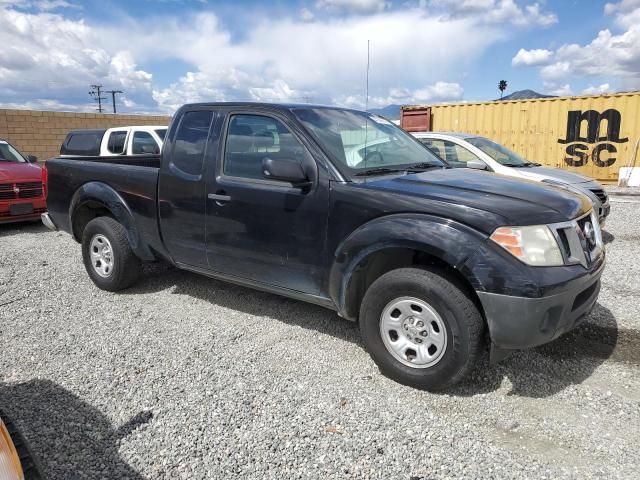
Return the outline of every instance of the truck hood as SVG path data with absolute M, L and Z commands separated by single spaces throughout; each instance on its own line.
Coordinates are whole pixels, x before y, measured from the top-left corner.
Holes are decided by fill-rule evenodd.
M 592 178 L 580 174 L 556 168 L 542 167 L 529 167 L 527 168 L 519 168 L 518 171 L 523 177 L 540 181 L 544 179 L 550 179 L 562 182 L 571 185 L 575 185 L 594 182 Z
M 575 218 L 591 210 L 591 203 L 587 197 L 567 189 L 559 188 L 533 181 L 518 179 L 483 171 L 467 169 L 443 169 L 392 177 L 369 178 L 362 187 L 381 190 L 414 197 L 413 204 L 419 212 L 423 204 L 425 211 L 434 211 L 438 205 L 445 207 L 443 214 L 455 214 L 454 210 L 460 211 L 460 216 L 466 218 L 473 216 L 473 211 L 482 212 L 489 212 L 502 218 L 505 225 L 528 225 L 564 222 Z
M 41 181 L 41 167 L 30 163 L 21 163 L 0 161 L 0 182 L 6 183 L 11 182 L 34 181 Z

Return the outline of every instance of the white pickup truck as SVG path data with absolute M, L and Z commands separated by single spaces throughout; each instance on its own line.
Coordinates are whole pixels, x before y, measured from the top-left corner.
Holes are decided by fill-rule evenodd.
M 69 131 L 62 145 L 60 152 L 61 156 L 107 156 L 130 155 L 142 155 L 159 154 L 167 131 L 167 126 L 124 126 L 105 129 L 85 129 Z

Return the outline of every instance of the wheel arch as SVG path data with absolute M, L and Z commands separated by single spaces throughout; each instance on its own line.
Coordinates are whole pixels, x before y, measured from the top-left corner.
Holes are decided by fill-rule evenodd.
M 82 242 L 82 235 L 86 226 L 92 219 L 102 216 L 112 217 L 126 229 L 127 239 L 136 256 L 145 261 L 154 261 L 155 257 L 150 248 L 142 238 L 136 223 L 135 216 L 126 202 L 118 192 L 108 185 L 102 182 L 90 182 L 81 186 L 75 193 L 71 201 L 69 211 L 69 222 L 73 238 L 78 242 Z
M 485 241 L 483 234 L 466 226 L 438 217 L 416 214 L 399 214 L 379 218 L 360 227 L 341 243 L 336 252 L 330 274 L 330 294 L 341 315 L 350 320 L 357 320 L 362 299 L 368 287 L 380 276 L 394 269 L 408 267 L 417 267 L 434 270 L 444 273 L 483 311 L 476 290 L 481 288 L 480 281 L 465 264 L 466 260 L 476 252 L 478 244 Z

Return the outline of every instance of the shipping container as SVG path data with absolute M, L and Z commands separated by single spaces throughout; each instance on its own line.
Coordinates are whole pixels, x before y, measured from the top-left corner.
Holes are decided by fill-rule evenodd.
M 619 169 L 623 167 L 640 167 L 640 157 L 637 146 L 640 141 L 640 91 L 607 95 L 560 97 L 522 100 L 411 106 L 404 106 L 401 110 L 401 126 L 407 126 L 409 131 L 417 131 L 416 126 L 428 125 L 422 131 L 449 131 L 476 134 L 487 137 L 504 145 L 532 161 L 581 173 L 605 182 L 617 182 Z

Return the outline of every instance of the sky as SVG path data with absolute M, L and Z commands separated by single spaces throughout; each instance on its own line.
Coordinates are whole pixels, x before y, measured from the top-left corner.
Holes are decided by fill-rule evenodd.
M 526 88 L 553 95 L 573 95 L 640 90 L 640 0 L 597 1 L 591 0 L 243 0 L 0 0 L 0 107 L 94 112 L 96 105 L 88 93 L 92 84 L 102 84 L 105 90 L 123 90 L 118 97 L 118 111 L 134 113 L 171 113 L 183 103 L 206 101 L 258 101 L 320 103 L 362 108 L 366 106 L 367 45 L 370 41 L 369 107 L 382 107 L 391 104 L 428 104 L 453 101 L 491 100 L 499 97 L 498 82 L 503 79 L 509 83 L 507 93 Z M 111 108 L 109 95 L 105 108 Z

